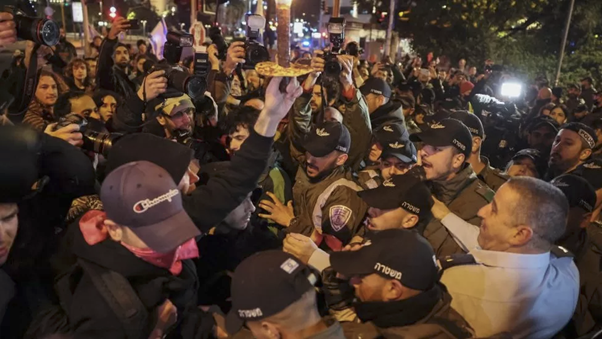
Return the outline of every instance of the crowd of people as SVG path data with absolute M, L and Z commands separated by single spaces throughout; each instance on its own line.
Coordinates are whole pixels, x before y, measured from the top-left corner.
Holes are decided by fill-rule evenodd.
M 130 26 L 127 20 L 117 17 L 106 37 L 93 39 L 92 54 L 81 57 L 64 36 L 55 48 L 27 45 L 2 75 L 2 107 L 0 126 L 0 338 L 595 338 L 602 329 L 602 145 L 602 92 L 596 92 L 591 76 L 562 88 L 551 88 L 543 76 L 524 88 L 521 97 L 505 97 L 501 88 L 512 76 L 489 59 L 481 66 L 468 66 L 463 58 L 456 67 L 440 65 L 435 57 L 406 56 L 396 62 L 340 53 L 336 58 L 341 72 L 325 71 L 324 51 L 294 52 L 292 62 L 311 66 L 311 73 L 297 78 L 265 77 L 245 66 L 245 42 L 232 42 L 224 53 L 209 43 L 205 94 L 194 98 L 171 87 L 165 66 L 194 75 L 195 62 L 190 57 L 170 66 L 157 58 L 144 40 L 127 47 L 117 37 Z M 0 45 L 7 46 L 16 41 L 14 24 L 9 14 L 0 13 Z M 36 80 L 28 92 L 30 74 Z

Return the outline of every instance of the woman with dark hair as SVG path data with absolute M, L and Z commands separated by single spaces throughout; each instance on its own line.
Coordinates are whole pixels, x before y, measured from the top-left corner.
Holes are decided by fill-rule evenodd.
M 33 99 L 29 105 L 26 113 L 23 119 L 22 123 L 31 127 L 39 131 L 44 131 L 48 125 L 55 122 L 54 111 L 54 104 L 56 103 L 58 96 L 67 91 L 67 87 L 63 81 L 58 75 L 52 72 L 44 70 L 39 70 L 37 76 L 37 84 L 35 93 Z
M 562 125 L 567 122 L 567 120 L 569 116 L 569 111 L 567 107 L 563 104 L 559 104 L 554 106 L 547 115 L 558 122 L 559 125 Z
M 71 91 L 84 92 L 88 92 L 92 90 L 90 82 L 90 78 L 88 77 L 89 71 L 87 63 L 83 59 L 79 58 L 75 58 L 69 63 L 65 69 L 65 79 Z

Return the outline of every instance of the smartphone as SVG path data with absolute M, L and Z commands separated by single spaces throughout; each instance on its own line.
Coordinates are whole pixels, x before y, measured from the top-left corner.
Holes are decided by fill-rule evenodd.
M 133 19 L 128 21 L 130 22 L 129 23 L 130 27 L 129 29 L 138 29 L 140 28 L 139 21 L 138 19 Z

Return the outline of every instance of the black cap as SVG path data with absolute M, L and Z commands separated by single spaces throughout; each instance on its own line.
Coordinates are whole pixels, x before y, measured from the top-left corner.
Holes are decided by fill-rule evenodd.
M 391 89 L 389 85 L 386 81 L 380 78 L 372 77 L 367 80 L 363 84 L 360 89 L 361 93 L 365 96 L 372 93 L 378 95 L 382 95 L 388 98 L 392 97 L 391 96 Z
M 317 275 L 304 264 L 291 254 L 276 250 L 271 250 L 254 254 L 241 262 L 234 272 L 232 279 L 231 288 L 232 310 L 227 314 L 226 325 L 227 332 L 232 335 L 238 332 L 245 321 L 257 321 L 277 314 L 301 298 L 306 292 L 310 291 L 317 280 Z
M 305 136 L 303 146 L 307 152 L 316 157 L 322 157 L 327 155 L 336 150 L 345 153 L 349 153 L 351 141 L 350 133 L 344 125 L 338 122 L 327 121 L 320 123 L 313 127 L 310 133 Z
M 561 87 L 553 87 L 552 90 L 552 94 L 558 98 L 562 97 L 563 88 Z
M 376 188 L 359 192 L 358 195 L 371 207 L 387 210 L 394 209 L 400 207 L 413 214 L 418 215 L 421 219 L 426 218 L 429 214 L 433 205 L 433 201 L 431 193 L 427 186 L 421 181 L 411 175 L 407 174 L 405 175 L 394 175 L 391 179 L 387 180 L 380 186 Z
M 392 143 L 398 142 L 405 138 L 409 137 L 407 130 L 403 124 L 399 123 L 388 123 L 373 131 L 373 136 L 376 141 L 383 146 Z
M 458 111 L 454 111 L 450 116 L 450 118 L 456 119 L 462 122 L 469 130 L 472 135 L 482 138 L 484 137 L 484 130 L 483 125 L 480 119 L 476 115 L 464 110 L 460 110 Z
M 564 174 L 554 178 L 551 182 L 551 184 L 559 188 L 565 195 L 569 203 L 569 207 L 581 207 L 588 212 L 592 212 L 596 203 L 596 193 L 594 188 L 588 181 L 581 177 L 571 174 Z
M 161 167 L 169 173 L 175 183 L 179 183 L 187 170 L 193 155 L 193 151 L 188 147 L 166 139 L 146 133 L 138 133 L 124 136 L 111 148 L 108 156 L 106 172 L 108 173 L 121 166 L 128 163 L 138 161 L 148 161 Z
M 548 116 L 539 116 L 535 118 L 534 118 L 529 125 L 528 130 L 529 133 L 543 126 L 548 126 L 551 128 L 557 133 L 560 127 L 560 126 L 557 121 L 553 119 Z
M 454 119 L 448 118 L 442 120 L 438 123 L 432 124 L 429 128 L 422 132 L 412 135 L 411 138 L 423 142 L 427 145 L 443 147 L 444 146 L 454 146 L 464 155 L 467 161 L 472 151 L 472 135 L 466 126 L 461 121 Z
M 397 158 L 401 161 L 406 164 L 413 164 L 417 163 L 417 150 L 414 144 L 408 139 L 402 139 L 402 140 L 387 144 L 383 145 L 383 149 L 381 159 L 393 156 Z
M 331 252 L 330 261 L 333 269 L 347 277 L 372 274 L 378 274 L 386 278 L 399 280 L 405 286 L 412 289 L 423 291 L 431 289 L 439 280 L 439 270 L 433 249 L 427 240 L 414 231 L 401 229 L 389 229 L 374 234 L 366 244 L 356 251 Z
M 582 123 L 576 122 L 572 122 L 562 126 L 562 129 L 570 130 L 575 132 L 581 137 L 583 141 L 583 145 L 588 148 L 592 149 L 595 147 L 598 140 L 595 131 L 590 127 Z
M 402 109 L 410 108 L 414 109 L 416 104 L 415 98 L 412 96 L 401 96 L 396 99 L 402 103 Z
M 540 161 L 541 159 L 541 154 L 539 150 L 533 149 L 524 149 L 519 151 L 512 157 L 512 161 L 520 158 L 527 157 L 531 159 L 536 163 Z

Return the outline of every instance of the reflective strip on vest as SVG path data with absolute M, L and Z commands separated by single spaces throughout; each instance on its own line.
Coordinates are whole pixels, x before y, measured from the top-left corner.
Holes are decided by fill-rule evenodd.
M 345 178 L 341 178 L 329 185 L 320 195 L 317 200 L 313 210 L 312 217 L 315 229 L 320 233 L 322 233 L 322 209 L 328 200 L 330 196 L 335 189 L 340 186 L 345 186 L 350 188 L 357 192 L 362 190 L 362 188 L 354 182 Z

